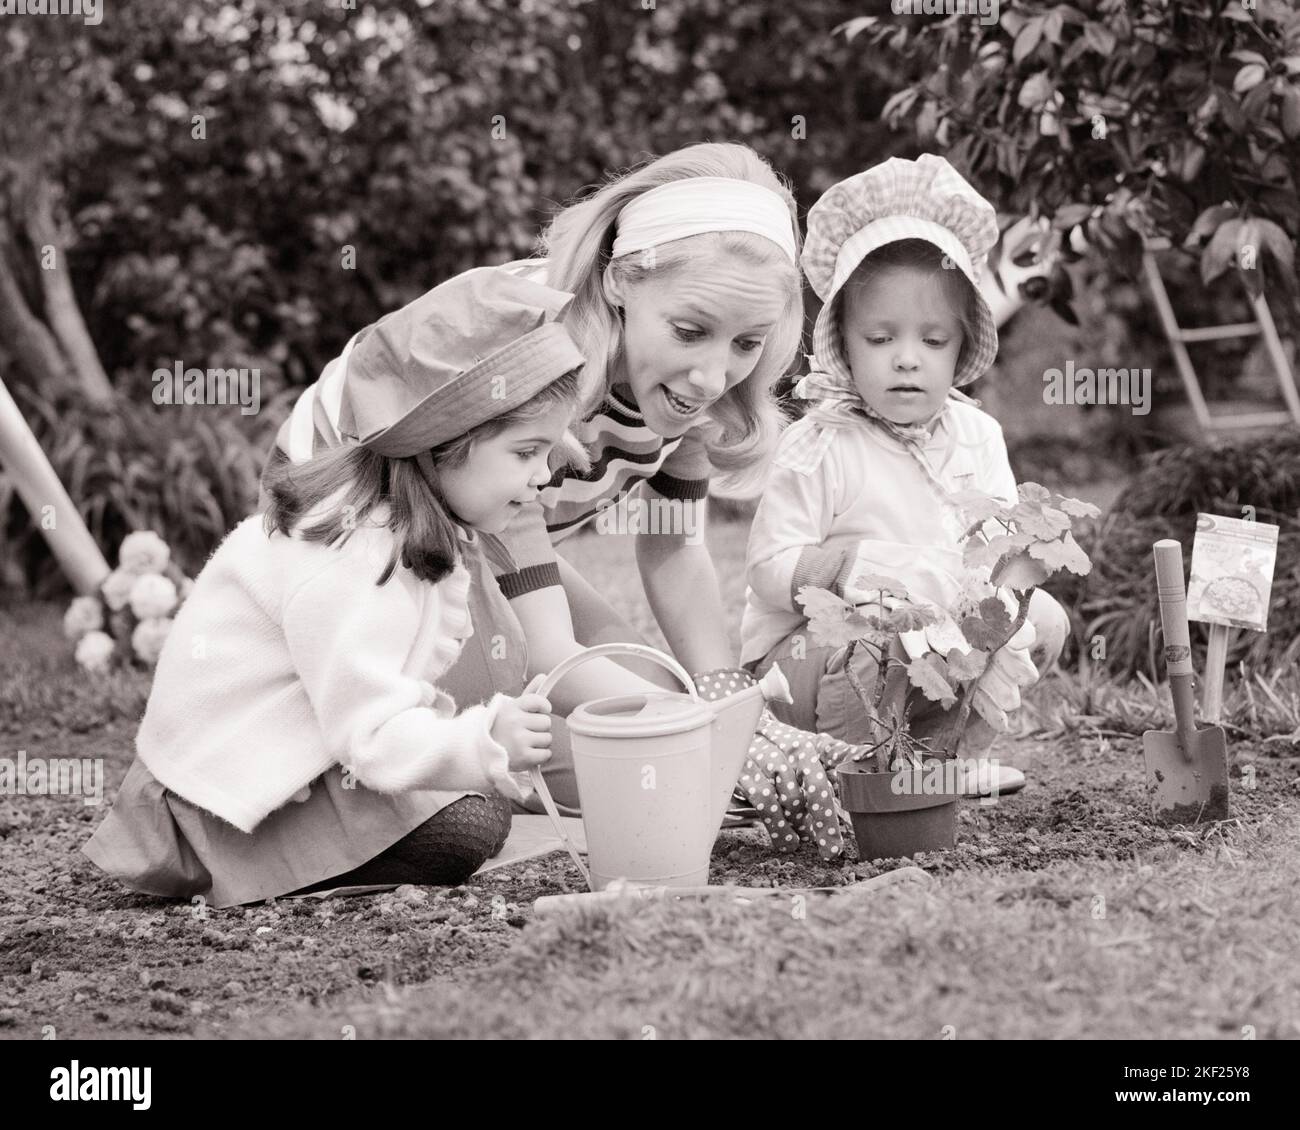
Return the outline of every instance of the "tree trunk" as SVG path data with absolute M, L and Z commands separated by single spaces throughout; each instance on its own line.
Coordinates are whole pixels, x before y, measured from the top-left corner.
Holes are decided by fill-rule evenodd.
M 8 237 L 5 221 L 0 217 L 0 332 L 5 338 L 6 346 L 34 386 L 44 388 L 68 387 L 73 378 L 68 362 L 50 330 L 30 309 L 9 258 L 16 253 L 14 241 Z
M 53 331 L 83 393 L 93 403 L 108 404 L 114 400 L 114 392 L 91 339 L 74 293 L 66 264 L 66 254 L 53 217 L 49 183 L 42 178 L 38 183 L 37 191 L 28 196 L 29 205 L 26 215 L 26 233 L 39 259 L 43 247 L 51 246 L 55 253 L 54 269 L 41 268 L 39 275 L 44 298 L 46 320 Z

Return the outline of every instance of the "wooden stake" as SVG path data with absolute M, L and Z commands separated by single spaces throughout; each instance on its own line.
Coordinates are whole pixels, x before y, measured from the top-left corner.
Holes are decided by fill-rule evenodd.
M 81 594 L 93 594 L 111 570 L 108 564 L 8 390 L 0 380 L 0 467 L 13 482 L 35 525 L 42 533 L 71 584 Z
M 1221 720 L 1226 657 L 1232 629 L 1222 624 L 1210 624 L 1202 700 L 1202 721 L 1216 726 Z

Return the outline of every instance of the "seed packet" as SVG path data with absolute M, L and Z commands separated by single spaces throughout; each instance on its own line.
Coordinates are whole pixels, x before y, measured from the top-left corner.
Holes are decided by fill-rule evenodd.
M 1265 632 L 1276 556 L 1279 530 L 1276 525 L 1201 513 L 1198 517 L 1192 555 L 1192 570 L 1188 588 L 1188 616 L 1191 620 Z

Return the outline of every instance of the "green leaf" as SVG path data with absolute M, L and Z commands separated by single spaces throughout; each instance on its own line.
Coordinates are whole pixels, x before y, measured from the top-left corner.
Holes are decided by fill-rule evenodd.
M 889 640 L 893 632 L 884 628 L 881 620 L 862 616 L 849 604 L 828 590 L 815 586 L 803 586 L 796 595 L 796 601 L 802 605 L 808 618 L 809 631 L 818 646 L 841 647 L 855 640 L 862 640 L 874 644 Z
M 1017 36 L 1022 28 L 1028 21 L 1028 17 L 1016 9 L 1012 9 L 1002 13 L 1000 20 L 1001 26 L 1008 36 L 1013 37 Z
M 912 685 L 920 689 L 926 697 L 946 707 L 950 707 L 956 704 L 956 694 L 947 677 L 947 666 L 943 659 L 933 653 L 928 653 L 918 659 L 912 660 L 907 667 L 908 678 Z
M 980 618 L 1001 637 L 1006 637 L 1010 632 L 1012 624 L 1012 618 L 1001 598 L 995 596 L 986 598 L 980 602 L 979 607 Z
M 1060 541 L 1039 542 L 1030 546 L 1028 551 L 1031 556 L 1040 561 L 1053 572 L 1064 569 L 1079 575 L 1085 575 L 1091 570 L 1091 563 L 1086 554 L 1074 539 L 1072 533 L 1067 533 Z
M 808 585 L 799 589 L 796 595 L 796 601 L 803 606 L 806 615 L 811 619 L 815 617 L 834 617 L 842 619 L 854 612 L 853 606 L 829 590 L 820 587 Z
M 960 509 L 966 522 L 971 524 L 984 521 L 995 516 L 1001 516 L 1007 507 L 1004 501 L 988 493 L 976 490 L 963 490 L 949 494 L 949 500 Z
M 874 645 L 887 645 L 895 634 L 880 618 L 873 616 L 864 616 L 860 613 L 856 613 L 846 618 L 844 630 L 852 634 L 852 638 Z
M 1226 271 L 1232 260 L 1238 246 L 1241 221 L 1233 219 L 1220 224 L 1201 256 L 1200 264 L 1203 284 L 1207 285 Z
M 936 623 L 927 627 L 925 634 L 929 648 L 941 654 L 955 651 L 960 653 L 969 648 L 969 644 L 962 633 L 958 624 L 954 618 L 945 612 Z
M 1284 230 L 1274 222 L 1258 217 L 1255 221 L 1262 242 L 1283 269 L 1289 273 L 1294 270 L 1295 258 L 1294 246 Z M 1297 98 L 1300 98 L 1300 91 L 1296 91 Z
M 990 659 L 990 653 L 982 650 L 973 650 L 964 653 L 956 649 L 948 651 L 946 659 L 950 679 L 959 683 L 971 681 L 983 673 Z
M 1045 503 L 1022 502 L 1012 509 L 1010 517 L 1020 530 L 1037 538 L 1045 540 L 1053 539 L 1071 527 L 1069 516 Z
M 847 626 L 848 617 L 853 613 L 852 607 L 828 590 L 814 586 L 803 586 L 796 595 L 796 601 L 802 605 L 809 622 L 809 630 L 819 645 L 836 647 L 844 645 L 855 637 Z
M 1008 558 L 997 569 L 992 578 L 994 584 L 1007 587 L 1021 592 L 1039 585 L 1048 579 L 1050 572 L 1043 563 L 1035 559 L 1027 552 L 1022 552 Z
M 1248 63 L 1237 72 L 1233 82 L 1233 91 L 1237 94 L 1244 94 L 1259 85 L 1267 75 L 1267 67 L 1260 63 Z
M 1114 54 L 1117 41 L 1114 33 L 1109 28 L 1102 24 L 1090 21 L 1084 25 L 1084 36 L 1088 44 L 1094 52 L 1107 58 Z
M 1027 21 L 1015 39 L 1013 50 L 1013 60 L 1018 63 L 1032 53 L 1038 45 L 1042 37 L 1044 22 L 1043 17 L 1036 17 Z
M 966 616 L 961 622 L 960 628 L 971 646 L 985 652 L 990 652 L 1002 646 L 1006 636 L 1005 631 L 999 631 L 996 626 L 989 624 L 980 616 Z
M 832 36 L 843 33 L 847 41 L 851 41 L 863 31 L 874 27 L 879 21 L 877 17 L 871 16 L 853 18 L 835 27 L 831 32 Z
M 937 610 L 928 605 L 906 605 L 889 612 L 881 622 L 886 628 L 894 632 L 913 631 L 938 622 L 940 617 Z
M 1017 96 L 1017 101 L 1019 106 L 1026 109 L 1038 109 L 1044 105 L 1054 92 L 1054 84 L 1046 71 L 1040 71 L 1028 78 L 1022 86 Z
M 968 568 L 978 568 L 983 567 L 992 570 L 1005 555 L 1023 547 L 1014 535 L 999 535 L 984 543 L 976 537 L 967 541 L 963 549 L 963 565 Z
M 809 617 L 808 625 L 809 631 L 817 646 L 835 648 L 842 647 L 859 638 L 859 634 L 855 627 L 850 624 L 847 617 L 838 619 L 828 616 Z
M 915 102 L 920 92 L 918 87 L 907 87 L 893 94 L 887 101 L 881 111 L 881 119 L 889 123 L 893 123 L 904 116 Z
M 884 575 L 872 573 L 868 573 L 851 578 L 854 590 L 879 590 L 882 594 L 904 598 L 908 598 L 908 593 L 905 583 L 895 578 Z
M 1031 481 L 1021 483 L 1017 485 L 1018 498 L 1025 502 L 1033 502 L 1050 503 L 1052 496 L 1051 492 L 1039 484 Z
M 1075 517 L 1090 518 L 1096 518 L 1100 517 L 1101 512 L 1097 506 L 1072 497 L 1057 496 L 1055 500 L 1060 510 Z

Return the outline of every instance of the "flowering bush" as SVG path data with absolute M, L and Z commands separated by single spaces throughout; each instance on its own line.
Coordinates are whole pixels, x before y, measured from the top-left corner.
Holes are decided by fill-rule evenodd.
M 170 549 L 160 536 L 152 531 L 137 531 L 130 534 L 123 540 L 119 552 L 119 569 L 135 575 L 160 574 L 166 567 L 170 558 Z
M 156 619 L 166 617 L 175 607 L 178 601 L 177 587 L 170 578 L 152 573 L 147 573 L 138 577 L 130 592 L 129 603 L 132 611 L 139 620 Z
M 172 561 L 170 547 L 158 534 L 147 530 L 130 533 L 121 544 L 118 567 L 101 583 L 98 594 L 75 597 L 65 614 L 63 624 L 65 635 L 75 642 L 74 656 L 78 664 L 89 672 L 107 671 L 114 661 L 150 667 L 155 664 L 172 625 L 174 614 L 194 585 Z

